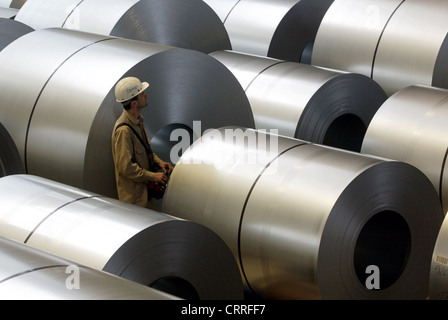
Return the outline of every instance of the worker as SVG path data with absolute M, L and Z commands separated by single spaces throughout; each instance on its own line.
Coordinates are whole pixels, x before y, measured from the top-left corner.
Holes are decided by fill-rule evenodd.
M 142 109 L 148 105 L 147 100 L 148 95 L 146 91 L 149 85 L 147 82 L 141 82 L 137 77 L 125 77 L 118 82 L 115 87 L 115 93 L 116 101 L 122 104 L 123 108 L 123 112 L 115 123 L 112 135 L 112 152 L 114 163 L 117 190 L 119 200 L 152 209 L 154 202 L 148 189 L 148 184 L 154 185 L 154 183 L 165 186 L 173 169 L 172 163 L 161 160 L 151 149 L 151 144 L 147 134 L 141 113 Z

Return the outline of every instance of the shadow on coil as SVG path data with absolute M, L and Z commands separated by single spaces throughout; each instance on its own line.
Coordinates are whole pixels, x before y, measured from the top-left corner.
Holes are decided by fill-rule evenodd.
M 0 177 L 12 174 L 18 174 L 25 173 L 20 157 L 19 153 L 15 144 L 11 137 L 2 124 L 0 122 Z
M 4 49 L 8 45 L 20 37 L 35 30 L 24 24 L 11 19 L 0 18 L 0 51 Z

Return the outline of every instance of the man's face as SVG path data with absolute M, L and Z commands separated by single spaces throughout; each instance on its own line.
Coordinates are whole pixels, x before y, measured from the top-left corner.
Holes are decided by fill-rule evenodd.
M 137 100 L 137 104 L 139 109 L 142 109 L 147 106 L 147 97 L 148 95 L 146 91 L 143 91 L 143 92 L 139 94 Z

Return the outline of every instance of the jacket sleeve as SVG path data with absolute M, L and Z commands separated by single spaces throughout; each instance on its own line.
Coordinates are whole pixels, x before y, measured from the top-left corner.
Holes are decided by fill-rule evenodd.
M 113 146 L 115 157 L 115 166 L 119 173 L 136 182 L 154 181 L 154 173 L 143 168 L 139 164 L 132 160 L 133 148 L 130 131 L 125 128 L 119 128 L 114 132 L 115 138 Z
M 163 162 L 165 162 L 156 155 L 158 154 L 153 153 L 154 157 L 154 161 L 157 165 L 161 167 L 161 163 Z

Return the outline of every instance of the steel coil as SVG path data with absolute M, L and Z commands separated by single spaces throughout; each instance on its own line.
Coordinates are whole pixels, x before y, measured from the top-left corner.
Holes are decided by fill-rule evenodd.
M 200 223 L 215 231 L 228 245 L 237 259 L 247 288 L 259 298 L 277 299 L 423 299 L 427 297 L 431 256 L 439 229 L 444 216 L 437 194 L 428 178 L 416 168 L 408 164 L 312 144 L 286 137 L 267 134 L 261 131 L 231 127 L 211 131 L 205 134 L 185 152 L 175 168 L 166 192 L 163 212 Z M 368 286 L 368 266 L 377 266 L 381 273 L 380 286 L 374 290 Z
M 283 0 L 279 1 L 261 0 L 245 0 L 224 2 L 217 0 L 204 0 L 218 15 L 223 22 L 230 39 L 232 50 L 236 51 L 298 62 L 310 59 L 304 53 L 306 48 L 312 45 L 321 21 L 333 0 L 322 0 L 318 1 L 308 0 Z
M 109 0 L 47 0 L 43 2 L 39 0 L 28 0 L 19 11 L 15 19 L 32 27 L 36 30 L 46 28 L 55 27 L 137 40 L 164 45 L 196 50 L 207 53 L 217 50 L 231 49 L 229 37 L 221 21 L 214 11 L 201 0 L 115 0 L 112 6 Z
M 193 130 L 195 120 L 201 124 L 195 136 L 200 136 L 206 129 L 235 124 L 243 126 L 254 127 L 253 115 L 247 98 L 239 83 L 227 68 L 210 56 L 196 51 L 162 46 L 140 41 L 104 36 L 57 28 L 51 28 L 32 32 L 16 40 L 0 53 L 0 118 L 17 146 L 26 172 L 111 197 L 116 197 L 115 179 L 110 140 L 114 123 L 122 111 L 122 106 L 115 101 L 114 86 L 119 79 L 130 74 L 150 82 L 148 106 L 142 111 L 150 138 L 158 136 L 160 131 L 173 130 L 177 127 L 187 127 Z M 153 147 L 156 152 L 167 147 L 163 144 Z
M 0 299 L 5 300 L 180 300 L 177 297 L 137 283 L 69 261 L 10 239 L 0 237 L 0 257 L 2 262 L 0 268 Z
M 214 233 L 201 225 L 105 197 L 40 177 L 29 175 L 10 175 L 0 179 L 0 202 L 3 209 L 0 214 L 0 236 L 21 242 L 65 259 L 130 280 L 187 299 L 243 299 L 243 285 L 236 261 L 226 244 Z
M 0 18 L 0 52 L 2 49 L 20 37 L 30 32 L 35 31 L 26 25 L 11 19 L 3 18 Z M 0 17 L 1 17 L 1 9 L 0 11 Z
M 225 65 L 235 76 L 243 87 L 250 102 L 255 122 L 255 128 L 261 130 L 278 130 L 278 134 L 353 151 L 360 151 L 365 132 L 372 118 L 378 109 L 387 98 L 386 93 L 375 81 L 368 77 L 363 75 L 321 68 L 305 64 L 245 54 L 233 51 L 220 51 L 209 54 Z
M 448 5 L 445 1 L 431 0 L 399 0 L 387 1 L 383 0 L 367 1 L 348 0 L 334 2 L 323 19 L 315 43 L 312 56 L 312 63 L 316 65 L 361 73 L 370 76 L 384 88 L 387 94 L 391 95 L 399 90 L 411 85 L 417 84 L 439 86 L 447 86 L 446 68 L 448 64 L 448 41 L 446 37 L 448 29 L 448 22 L 446 18 L 448 11 Z
M 448 90 L 420 85 L 414 85 L 398 91 L 385 102 L 377 112 L 367 130 L 362 146 L 361 153 L 370 154 L 406 162 L 420 169 L 430 180 L 437 191 L 445 212 L 448 208 L 448 180 L 447 176 L 448 134 L 446 123 L 448 119 Z

